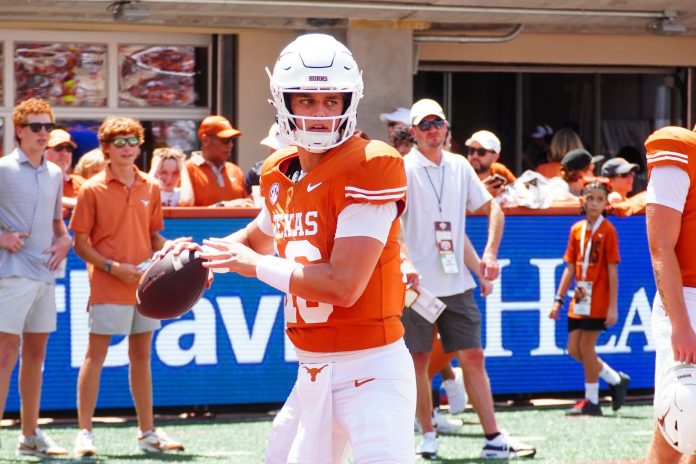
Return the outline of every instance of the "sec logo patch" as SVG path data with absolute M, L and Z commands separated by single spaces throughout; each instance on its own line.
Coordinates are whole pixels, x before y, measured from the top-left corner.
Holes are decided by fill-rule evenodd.
M 271 185 L 269 194 L 269 198 L 272 205 L 275 205 L 278 199 L 279 195 L 280 188 L 280 184 L 276 182 Z

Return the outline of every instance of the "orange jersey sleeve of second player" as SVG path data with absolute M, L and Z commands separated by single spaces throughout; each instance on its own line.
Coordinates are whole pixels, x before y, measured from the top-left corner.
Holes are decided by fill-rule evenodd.
M 656 131 L 648 137 L 645 143 L 648 173 L 649 178 L 654 168 L 662 166 L 673 166 L 683 170 L 688 174 L 690 181 L 689 190 L 682 213 L 680 234 L 675 249 L 681 272 L 683 285 L 689 287 L 696 287 L 696 245 L 696 133 L 687 129 L 679 127 L 665 127 Z

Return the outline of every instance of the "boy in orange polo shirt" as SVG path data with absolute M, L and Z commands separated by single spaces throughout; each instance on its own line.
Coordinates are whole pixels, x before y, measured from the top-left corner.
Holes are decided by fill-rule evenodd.
M 107 161 L 105 170 L 91 178 L 82 186 L 70 225 L 75 234 L 75 252 L 87 262 L 90 283 L 89 316 L 89 339 L 84 361 L 78 376 L 78 418 L 80 430 L 75 443 L 75 453 L 83 457 L 96 454 L 92 436 L 92 420 L 98 394 L 101 370 L 106 357 L 112 335 L 129 335 L 129 378 L 139 426 L 138 445 L 141 450 L 151 452 L 180 451 L 183 447 L 154 426 L 152 404 L 152 386 L 150 369 L 152 332 L 161 326 L 159 321 L 142 316 L 137 312 L 135 296 L 139 278 L 153 252 L 162 248 L 167 240 L 158 232 L 164 228 L 158 185 L 134 166 L 144 139 L 142 126 L 138 121 L 125 117 L 110 117 L 103 121 L 98 134 L 101 148 Z

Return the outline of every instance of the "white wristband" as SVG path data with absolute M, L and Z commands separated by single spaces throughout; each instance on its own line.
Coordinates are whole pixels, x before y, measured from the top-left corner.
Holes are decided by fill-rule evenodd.
M 278 257 L 269 255 L 262 257 L 256 267 L 257 278 L 263 282 L 285 293 L 289 293 L 289 289 L 291 277 L 295 269 L 302 267 L 301 263 Z

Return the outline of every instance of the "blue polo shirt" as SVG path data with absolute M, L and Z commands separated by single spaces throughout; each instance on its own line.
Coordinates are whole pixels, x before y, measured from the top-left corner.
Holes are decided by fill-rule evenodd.
M 28 232 L 24 246 L 17 254 L 0 247 L 0 278 L 14 276 L 19 276 L 47 282 L 54 282 L 54 276 L 47 266 L 50 255 L 43 252 L 53 244 L 53 220 L 62 220 L 61 204 L 62 192 L 62 174 L 59 167 L 43 158 L 39 166 L 35 168 L 21 149 L 17 148 L 8 155 L 0 158 L 0 226 L 14 232 Z

